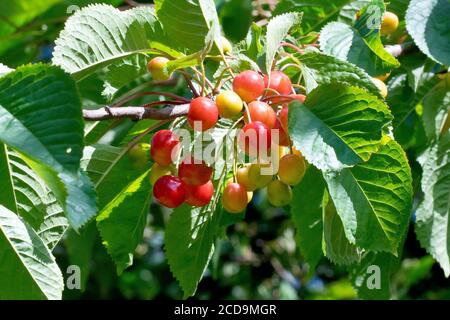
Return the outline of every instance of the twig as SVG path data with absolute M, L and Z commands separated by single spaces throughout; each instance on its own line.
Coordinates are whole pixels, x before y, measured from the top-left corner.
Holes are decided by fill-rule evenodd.
M 107 106 L 96 110 L 83 110 L 83 116 L 85 120 L 94 121 L 113 119 L 129 118 L 135 120 L 149 119 L 160 120 L 168 120 L 173 119 L 187 115 L 189 108 L 189 104 L 183 104 L 181 105 L 169 106 L 160 109 L 148 108 L 141 106 L 135 106 L 116 108 L 112 108 Z

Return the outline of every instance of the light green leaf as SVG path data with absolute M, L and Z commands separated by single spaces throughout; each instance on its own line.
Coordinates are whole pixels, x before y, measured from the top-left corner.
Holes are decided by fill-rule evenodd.
M 289 130 L 295 147 L 300 150 L 307 160 L 321 170 L 340 170 L 368 160 L 372 154 L 378 150 L 382 134 L 382 130 L 392 118 L 386 105 L 375 96 L 360 88 L 337 84 L 333 85 L 321 85 L 309 94 L 305 104 L 297 102 L 291 103 L 289 110 Z
M 0 140 L 21 154 L 22 159 L 43 179 L 63 207 L 65 213 L 73 227 L 77 229 L 87 222 L 96 212 L 94 192 L 89 180 L 80 172 L 79 167 L 83 146 L 83 123 L 80 102 L 74 81 L 58 67 L 48 66 L 39 64 L 31 66 L 22 67 L 0 79 Z
M 423 121 L 425 130 L 429 139 L 435 139 L 439 136 L 444 125 L 449 111 L 450 111 L 450 81 L 442 80 L 433 88 L 426 94 L 423 100 Z
M 50 299 L 52 300 L 61 299 L 64 286 L 62 274 L 49 250 L 32 228 L 23 221 L 14 213 L 0 205 L 0 262 L 0 299 Z
M 288 34 L 290 30 L 294 28 L 298 28 L 301 22 L 302 18 L 302 14 L 296 13 L 287 13 L 275 17 L 270 20 L 267 26 L 266 43 L 266 71 L 272 70 L 272 65 L 277 53 L 279 49 L 280 44 L 284 41 Z
M 339 15 L 337 21 L 342 22 L 343 22 L 349 25 L 353 25 L 355 23 L 357 14 L 360 10 L 367 6 L 373 0 L 358 0 L 354 1 L 351 1 L 347 4 L 342 7 L 339 13 Z
M 426 1 L 418 0 L 411 0 L 408 7 L 406 15 L 406 26 L 409 33 L 420 50 L 432 59 L 445 65 L 450 65 L 450 25 L 449 21 L 450 9 L 450 4 L 448 0 L 430 0 Z
M 355 22 L 354 26 L 350 26 L 344 23 L 338 22 L 332 22 L 325 26 L 321 31 L 320 42 L 321 49 L 326 53 L 354 64 L 365 70 L 372 76 L 389 73 L 391 69 L 400 66 L 399 62 L 385 50 L 381 40 L 379 32 L 382 16 L 385 11 L 385 7 L 382 0 L 373 0 L 368 6 L 362 9 L 360 18 Z
M 173 211 L 166 229 L 165 236 L 165 248 L 166 254 L 171 271 L 180 284 L 184 292 L 184 298 L 194 295 L 198 284 L 202 277 L 211 259 L 214 248 L 214 243 L 220 220 L 219 214 L 220 210 L 216 211 L 212 211 L 208 209 L 196 208 L 192 208 L 186 204 Z
M 323 200 L 323 254 L 332 262 L 339 265 L 349 265 L 358 263 L 360 256 L 360 251 L 354 244 L 350 243 L 346 236 L 343 224 L 339 216 L 333 203 L 329 198 L 327 193 Z
M 164 34 L 152 10 L 146 7 L 137 8 L 125 11 L 121 11 L 111 6 L 99 4 L 86 7 L 76 13 L 67 20 L 65 27 L 55 42 L 56 46 L 53 55 L 53 63 L 61 67 L 72 75 L 75 79 L 80 80 L 99 69 L 128 57 L 148 52 L 152 46 L 151 42 L 160 42 L 164 40 Z
M 357 86 L 365 89 L 372 94 L 379 96 L 379 91 L 372 81 L 370 76 L 363 70 L 352 64 L 324 54 L 316 52 L 309 53 L 306 53 L 297 57 L 301 63 L 301 67 L 305 81 L 307 92 L 313 91 L 318 85 L 340 83 L 350 86 Z
M 325 190 L 325 184 L 321 172 L 312 166 L 309 166 L 301 183 L 293 189 L 293 201 L 291 205 L 291 214 L 296 230 L 296 243 L 303 258 L 309 265 L 309 271 L 313 272 L 316 266 L 323 255 L 322 248 L 322 239 L 323 227 L 322 214 L 323 210 L 322 206 L 322 202 Z
M 191 54 L 203 50 L 208 42 L 207 37 L 209 36 L 221 49 L 220 30 L 220 26 L 214 2 L 210 0 L 193 0 L 189 1 L 179 0 L 155 0 L 155 7 L 157 16 L 169 38 L 180 46 L 175 48 L 187 54 Z
M 151 196 L 151 187 L 149 179 L 149 170 L 131 183 L 114 199 L 108 204 L 104 208 L 99 214 L 97 218 L 97 226 L 104 244 L 116 265 L 118 274 L 120 274 L 133 263 L 133 255 L 134 251 L 143 238 L 143 234 L 147 221 Z
M 424 195 L 423 201 L 416 212 L 416 234 L 422 246 L 437 260 L 447 277 L 450 276 L 450 219 L 449 215 L 450 207 L 450 132 L 447 132 L 441 139 L 430 146 L 418 159 L 423 169 L 422 182 L 421 182 Z
M 412 192 L 412 181 L 410 168 L 405 153 L 395 141 L 391 140 L 383 145 L 377 153 L 372 155 L 369 161 L 338 172 L 329 172 L 324 175 L 328 185 L 329 192 L 344 226 L 345 233 L 350 242 L 363 249 L 375 251 L 387 251 L 396 255 L 403 235 L 407 227 L 411 212 Z

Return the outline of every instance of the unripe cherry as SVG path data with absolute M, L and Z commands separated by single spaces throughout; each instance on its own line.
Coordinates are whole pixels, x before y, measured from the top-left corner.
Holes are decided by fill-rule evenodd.
M 292 83 L 290 79 L 287 75 L 280 71 L 272 71 L 270 74 L 270 85 L 269 82 L 269 76 L 267 75 L 264 76 L 264 80 L 265 88 L 269 88 L 276 91 L 280 94 L 282 95 L 286 95 L 290 94 L 293 90 Z
M 281 158 L 279 165 L 279 170 L 278 174 L 281 181 L 286 184 L 293 186 L 299 184 L 303 178 L 306 170 L 306 164 L 305 159 L 297 155 L 292 154 L 288 154 Z
M 244 187 L 237 183 L 229 183 L 225 188 L 222 197 L 222 204 L 225 210 L 231 213 L 240 213 L 244 211 L 247 206 L 248 202 L 248 196 L 247 191 Z
M 375 84 L 379 91 L 381 96 L 384 98 L 386 98 L 388 94 L 388 90 L 386 84 L 382 81 L 376 78 L 372 78 L 373 83 Z
M 233 89 L 244 101 L 248 103 L 260 97 L 263 93 L 265 89 L 263 77 L 262 77 L 255 71 L 248 70 L 243 72 L 236 76 L 233 82 Z
M 256 189 L 263 188 L 269 184 L 272 180 L 274 174 L 273 169 L 270 164 L 263 164 L 253 163 L 255 164 L 251 164 L 249 168 L 248 175 L 249 184 L 256 186 Z
M 172 174 L 172 171 L 170 167 L 168 166 L 162 166 L 157 163 L 154 163 L 151 169 L 149 179 L 150 179 L 150 183 L 153 185 L 155 184 L 157 180 L 163 176 L 170 175 Z
M 151 73 L 153 79 L 157 81 L 165 81 L 169 79 L 170 79 L 170 73 L 169 75 L 166 69 L 166 66 L 169 61 L 170 60 L 164 57 L 156 57 L 149 61 L 147 68 L 150 73 Z
M 250 182 L 249 177 L 249 170 L 251 165 L 245 165 L 244 167 L 240 168 L 237 169 L 236 173 L 236 177 L 237 183 L 238 183 L 244 187 L 247 191 L 253 191 L 257 189 L 256 185 Z
M 261 101 L 252 101 L 248 106 L 248 111 L 244 112 L 244 119 L 245 123 L 250 123 L 249 116 L 248 118 L 248 113 L 250 113 L 250 117 L 252 122 L 257 121 L 264 123 L 270 130 L 275 126 L 276 120 L 276 114 L 272 107 L 266 103 Z
M 198 97 L 191 101 L 191 102 L 188 114 L 188 121 L 191 127 L 196 130 L 201 131 L 205 131 L 215 126 L 218 120 L 219 115 L 217 106 L 215 102 L 208 98 L 204 97 Z M 196 123 L 199 128 L 196 128 Z
M 222 118 L 234 119 L 236 117 L 242 112 L 243 106 L 243 102 L 239 95 L 232 91 L 222 91 L 216 98 L 216 104 L 218 108 L 219 113 Z
M 211 178 L 213 170 L 211 167 L 207 166 L 205 162 L 196 160 L 192 157 L 188 157 L 181 162 L 178 170 L 178 174 L 181 180 L 185 183 L 191 185 L 202 185 L 208 182 Z
M 179 137 L 169 130 L 161 130 L 154 134 L 152 139 L 151 150 L 151 156 L 155 162 L 162 166 L 167 166 L 173 163 L 172 156 L 175 157 L 180 148 L 180 144 Z
M 153 194 L 155 198 L 159 203 L 168 208 L 176 208 L 180 206 L 186 199 L 186 190 L 182 181 L 177 177 L 167 175 L 158 179 L 155 184 L 153 188 Z
M 397 15 L 391 12 L 387 11 L 386 11 L 383 16 L 381 25 L 380 32 L 383 35 L 389 35 L 393 33 L 397 30 L 399 24 L 399 20 Z
M 238 138 L 240 148 L 248 155 L 254 157 L 258 156 L 262 152 L 261 148 L 265 148 L 264 152 L 270 150 L 272 141 L 271 138 L 271 131 L 265 124 L 261 122 L 256 121 L 245 125 L 240 132 Z
M 232 46 L 232 45 L 228 39 L 222 36 L 221 38 L 222 44 L 222 49 L 224 54 L 227 55 L 231 54 L 233 49 Z
M 214 187 L 212 182 L 208 180 L 208 182 L 202 185 L 195 186 L 193 185 L 185 185 L 186 192 L 187 194 L 186 203 L 192 206 L 197 207 L 203 207 L 209 204 L 211 200 L 214 193 Z
M 291 187 L 278 180 L 274 180 L 268 185 L 267 189 L 267 193 L 268 199 L 271 204 L 276 207 L 282 207 L 287 205 L 291 203 L 293 196 L 292 192 Z

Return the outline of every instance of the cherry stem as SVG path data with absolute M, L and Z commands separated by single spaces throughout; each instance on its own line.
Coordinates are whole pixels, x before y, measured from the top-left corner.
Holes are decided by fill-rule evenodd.
M 293 44 L 287 42 L 283 42 L 279 45 L 283 47 L 288 47 L 293 49 L 299 53 L 303 55 L 304 54 L 304 50 Z

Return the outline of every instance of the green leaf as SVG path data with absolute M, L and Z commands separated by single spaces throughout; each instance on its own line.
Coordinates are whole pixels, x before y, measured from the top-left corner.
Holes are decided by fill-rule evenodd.
M 125 11 L 121 11 L 111 6 L 101 5 L 91 5 L 78 11 L 67 20 L 65 27 L 55 42 L 56 46 L 53 55 L 53 63 L 61 67 L 72 75 L 75 79 L 80 80 L 99 69 L 128 57 L 148 52 L 152 46 L 152 42 L 164 42 L 164 34 L 152 10 L 148 8 L 141 7 Z
M 449 215 L 450 207 L 450 135 L 448 131 L 440 140 L 432 144 L 418 159 L 423 169 L 422 182 L 421 182 L 424 198 L 416 212 L 416 234 L 422 246 L 437 260 L 447 277 L 450 276 L 450 219 Z
M 0 140 L 21 154 L 22 159 L 43 179 L 63 207 L 66 215 L 74 228 L 78 229 L 96 214 L 95 197 L 91 183 L 79 169 L 80 161 L 83 148 L 83 123 L 80 102 L 74 81 L 58 67 L 48 66 L 39 64 L 31 66 L 22 67 L 0 79 Z
M 352 0 L 337 0 L 333 1 L 325 0 L 316 0 L 312 1 L 298 0 L 280 0 L 278 3 L 272 15 L 279 15 L 288 12 L 304 12 L 303 20 L 301 28 L 301 33 L 306 34 L 312 31 L 316 31 L 328 21 L 334 19 L 339 11 L 343 6 Z
M 321 85 L 309 94 L 305 104 L 297 102 L 291 103 L 289 110 L 289 130 L 295 147 L 300 150 L 307 160 L 321 170 L 340 170 L 368 160 L 372 154 L 378 150 L 382 134 L 382 130 L 392 118 L 386 105 L 375 96 L 358 87 L 350 87 L 339 84 L 333 85 Z
M 169 38 L 175 43 L 179 45 L 176 49 L 189 54 L 203 50 L 208 42 L 208 34 L 211 38 L 221 49 L 221 37 L 219 21 L 213 0 L 193 0 L 189 1 L 179 0 L 155 0 L 155 7 L 157 16 Z
M 272 65 L 277 53 L 279 49 L 280 44 L 284 41 L 288 34 L 290 30 L 294 28 L 298 28 L 300 24 L 302 19 L 302 15 L 298 13 L 287 13 L 275 17 L 270 20 L 267 26 L 266 43 L 266 71 L 272 70 Z
M 225 3 L 220 9 L 220 20 L 221 20 L 225 35 L 231 40 L 235 42 L 241 41 L 246 36 L 249 29 L 252 23 L 253 19 L 252 13 L 253 9 L 252 2 L 251 0 L 232 0 Z
M 311 91 L 319 85 L 338 83 L 345 84 L 349 86 L 357 86 L 365 89 L 372 94 L 379 96 L 379 91 L 372 81 L 370 76 L 363 70 L 356 66 L 348 62 L 343 61 L 331 56 L 326 55 L 318 52 L 313 52 L 309 53 L 306 53 L 297 57 L 301 63 L 301 67 L 305 81 L 307 92 Z
M 184 292 L 184 298 L 194 295 L 198 284 L 202 277 L 208 265 L 213 253 L 215 237 L 217 233 L 220 219 L 218 211 L 212 211 L 208 208 L 192 208 L 188 205 L 184 205 L 174 210 L 167 225 L 165 235 L 165 248 L 166 254 L 171 271 L 180 284 Z
M 403 235 L 407 227 L 411 212 L 412 192 L 412 179 L 408 161 L 404 152 L 395 141 L 391 140 L 383 145 L 377 153 L 372 155 L 369 161 L 338 172 L 329 172 L 324 175 L 327 182 L 329 191 L 344 226 L 346 235 L 350 242 L 360 248 L 375 251 L 387 251 L 396 255 Z
M 384 49 L 379 32 L 382 16 L 385 11 L 385 7 L 382 0 L 372 0 L 371 4 L 362 9 L 360 18 L 355 23 L 353 27 L 341 22 L 333 22 L 326 25 L 321 31 L 320 42 L 321 49 L 326 53 L 334 56 L 338 58 L 352 63 L 367 71 L 372 76 L 389 73 L 392 68 L 396 68 L 400 65 L 398 61 Z
M 444 125 L 449 111 L 450 111 L 450 81 L 442 80 L 433 88 L 427 93 L 423 100 L 423 121 L 425 130 L 429 139 L 435 139 L 439 136 Z
M 409 33 L 420 50 L 432 59 L 445 65 L 450 65 L 450 43 L 448 40 L 450 37 L 450 23 L 447 21 L 450 13 L 450 3 L 446 0 L 431 0 L 427 1 L 415 0 L 410 1 L 406 14 L 406 26 Z
M 245 42 L 245 52 L 248 57 L 254 61 L 257 61 L 260 56 L 262 55 L 264 48 L 263 44 L 262 43 L 262 27 L 257 25 L 256 23 L 253 23 L 250 28 L 246 37 Z
M 3 261 L 0 265 L 0 299 L 50 299 L 52 300 L 61 299 L 64 286 L 62 274 L 49 250 L 32 228 L 11 211 L 0 205 L 0 261 Z
M 373 0 L 355 0 L 357 1 L 352 1 L 342 7 L 339 13 L 339 15 L 337 21 L 342 22 L 343 22 L 349 25 L 353 25 L 355 23 L 357 14 L 360 10 L 367 6 Z
M 322 248 L 322 239 L 323 227 L 322 214 L 323 210 L 322 206 L 322 202 L 325 190 L 325 184 L 321 172 L 313 166 L 309 166 L 301 183 L 293 189 L 293 201 L 291 205 L 291 214 L 296 230 L 296 243 L 303 258 L 309 265 L 309 271 L 312 273 L 323 255 Z
M 333 203 L 326 194 L 324 198 L 323 211 L 323 254 L 332 262 L 339 265 L 348 265 L 357 263 L 360 258 L 360 251 L 354 244 L 350 243 L 346 236 L 343 224 L 339 216 Z
M 143 238 L 143 234 L 147 221 L 151 196 L 151 187 L 149 179 L 149 170 L 131 183 L 114 199 L 100 212 L 97 218 L 97 226 L 104 244 L 116 265 L 118 274 L 120 274 L 133 263 L 133 255 L 134 251 Z

